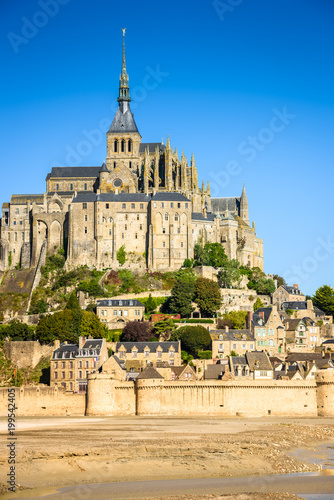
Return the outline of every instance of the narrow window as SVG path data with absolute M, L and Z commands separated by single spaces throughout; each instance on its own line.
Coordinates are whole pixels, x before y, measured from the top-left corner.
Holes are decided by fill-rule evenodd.
M 116 162 L 114 162 L 114 168 L 116 168 Z
M 137 233 L 135 233 L 135 239 L 137 239 Z
M 109 209 L 109 203 L 106 203 L 106 209 Z
M 135 209 L 135 203 L 132 203 L 131 206 L 132 209 Z
M 126 214 L 125 216 L 125 220 L 128 220 L 128 215 Z
M 87 203 L 83 203 L 83 209 L 87 209 Z
M 86 235 L 88 231 L 86 226 L 84 230 L 84 231 Z
M 171 202 L 171 208 L 173 208 L 173 202 Z
M 128 152 L 131 152 L 132 150 L 132 143 L 131 138 L 128 142 Z M 131 169 L 131 166 L 130 167 Z
M 125 209 L 126 207 L 126 203 L 122 203 L 122 209 Z
M 140 224 L 140 230 L 142 230 L 142 224 Z
M 130 160 L 129 165 L 130 170 L 132 167 L 132 162 Z
M 164 202 L 161 202 L 161 208 L 164 208 Z
M 140 218 L 138 213 L 137 216 L 137 220 L 141 219 Z
M 165 216 L 165 220 L 168 221 L 168 213 L 166 213 Z
M 163 241 L 163 248 L 165 248 L 165 241 Z
M 109 230 L 109 236 L 113 235 L 112 234 L 112 230 L 110 228 Z
M 124 152 L 125 150 L 125 143 L 124 138 L 121 142 L 121 151 Z
M 85 221 L 89 220 L 88 219 L 87 213 L 84 218 Z
M 141 203 L 140 205 L 140 209 L 143 209 L 143 204 Z
M 178 203 L 177 206 L 179 208 L 181 208 L 181 203 Z
M 115 140 L 114 143 L 114 152 L 117 152 L 118 150 L 118 140 Z M 114 165 L 115 167 L 115 164 Z
M 125 230 L 127 230 L 127 224 L 125 224 Z
M 59 188 L 59 184 L 56 184 L 56 189 L 58 192 Z
M 84 186 L 84 190 L 87 191 L 87 183 L 85 183 Z

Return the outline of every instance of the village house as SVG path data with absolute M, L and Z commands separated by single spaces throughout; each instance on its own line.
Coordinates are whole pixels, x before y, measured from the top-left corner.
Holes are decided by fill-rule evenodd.
M 271 307 L 260 308 L 253 314 L 250 313 L 250 322 L 251 328 L 256 344 L 256 349 L 265 348 L 271 357 L 272 356 L 277 353 L 285 352 L 285 333 L 283 323 L 280 314 L 275 305 Z
M 283 311 L 292 311 L 291 317 L 295 319 L 301 319 L 305 317 L 309 317 L 316 322 L 318 326 L 322 325 L 333 324 L 333 316 L 328 315 L 317 307 L 313 305 L 312 299 L 306 301 L 299 301 L 283 302 L 281 306 Z
M 119 326 L 123 327 L 128 321 L 141 321 L 144 317 L 145 307 L 142 303 L 135 299 L 126 300 L 122 299 L 104 299 L 97 301 L 96 313 L 102 323 L 106 324 L 107 327 L 111 329 L 116 328 Z
M 174 342 L 117 342 L 116 345 L 115 353 L 119 359 L 125 363 L 127 370 L 128 370 L 130 366 L 135 367 L 132 362 L 135 361 L 138 371 L 142 371 L 147 365 L 155 366 L 157 362 L 167 362 L 170 366 L 174 365 L 178 366 L 182 364 L 180 341 L 176 341 Z
M 238 355 L 244 355 L 246 351 L 253 351 L 255 348 L 254 336 L 250 330 L 230 330 L 226 325 L 225 330 L 211 330 L 210 334 L 212 341 L 212 358 L 224 358 L 228 355 L 230 355 L 232 351 Z
M 297 319 L 291 318 L 284 320 L 284 324 L 286 335 L 286 344 L 287 350 L 293 351 L 295 350 L 312 351 L 316 346 L 320 344 L 320 336 L 319 327 L 315 325 L 315 321 L 310 318 L 306 317 L 302 319 Z
M 272 295 L 272 303 L 277 306 L 277 309 L 280 310 L 283 302 L 305 301 L 305 297 L 299 289 L 298 283 L 292 286 L 284 285 L 279 286 Z
M 87 339 L 84 337 L 79 337 L 79 344 L 73 344 L 61 343 L 58 341 L 55 342 L 55 349 L 52 354 L 50 366 L 50 386 L 60 386 L 68 391 L 79 392 L 81 393 L 86 392 L 87 384 L 87 378 L 88 374 L 98 370 L 103 363 L 108 359 L 108 351 L 105 339 Z

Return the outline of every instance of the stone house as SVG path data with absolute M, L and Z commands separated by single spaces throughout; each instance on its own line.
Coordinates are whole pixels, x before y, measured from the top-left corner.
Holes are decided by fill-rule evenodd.
M 115 355 L 113 355 L 107 359 L 102 365 L 99 370 L 100 373 L 105 373 L 110 374 L 113 379 L 121 381 L 125 381 L 127 377 L 126 376 L 126 368 L 124 362 L 121 362 L 119 358 Z
M 87 378 L 88 374 L 97 371 L 100 367 L 108 358 L 108 351 L 105 339 L 87 339 L 83 337 L 79 337 L 79 344 L 74 344 L 60 343 L 56 340 L 55 349 L 52 354 L 50 366 L 50 385 L 53 386 L 59 385 L 68 391 L 79 392 L 86 392 L 87 384 Z
M 225 330 L 211 330 L 210 334 L 212 341 L 212 358 L 224 358 L 228 355 L 233 351 L 238 355 L 244 355 L 246 351 L 251 351 L 255 350 L 255 343 L 254 336 L 250 330 L 231 330 L 227 327 L 225 327 Z
M 178 366 L 182 364 L 181 355 L 181 350 L 180 341 L 174 342 L 117 342 L 116 345 L 115 353 L 122 363 L 124 361 L 128 370 L 130 366 L 137 368 L 140 372 L 148 365 L 156 366 L 157 362 L 166 362 L 171 366 Z M 135 360 L 135 366 L 133 363 Z
M 270 380 L 274 378 L 274 371 L 267 353 L 263 351 L 255 351 L 251 352 L 246 352 L 244 356 L 230 356 L 229 363 L 230 371 L 234 379 L 247 380 L 256 379 Z
M 196 375 L 195 371 L 192 366 L 188 365 L 183 365 L 179 366 L 171 366 L 171 380 L 188 381 L 195 381 L 196 379 Z
M 272 356 L 277 353 L 285 352 L 285 331 L 281 316 L 274 304 L 272 307 L 260 308 L 255 312 L 249 316 L 251 328 L 253 334 L 256 342 L 257 348 L 265 348 L 271 357 Z
M 124 325 L 130 321 L 140 321 L 144 319 L 145 306 L 142 303 L 135 299 L 126 300 L 122 299 L 102 299 L 97 301 L 96 313 L 103 324 L 104 322 L 109 329 L 126 326 Z
M 277 306 L 277 309 L 280 310 L 283 303 L 286 302 L 290 302 L 305 301 L 305 297 L 299 289 L 298 283 L 292 286 L 284 285 L 279 286 L 272 295 L 272 303 Z
M 284 324 L 286 336 L 286 344 L 287 350 L 295 350 L 312 351 L 316 346 L 320 344 L 320 336 L 319 327 L 315 325 L 315 321 L 310 318 L 304 317 L 306 318 L 298 319 L 291 318 L 284 320 Z

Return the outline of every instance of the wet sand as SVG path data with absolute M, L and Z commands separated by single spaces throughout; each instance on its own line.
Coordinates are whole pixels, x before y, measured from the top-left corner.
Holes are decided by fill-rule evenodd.
M 321 466 L 310 463 L 304 463 L 300 455 L 296 458 L 288 454 L 291 449 L 310 448 L 322 443 L 334 443 L 334 419 L 295 419 L 264 418 L 254 419 L 118 417 L 92 418 L 88 417 L 40 418 L 19 418 L 16 431 L 17 444 L 16 482 L 24 488 L 45 488 L 106 483 L 199 478 L 216 478 L 318 471 Z M 7 450 L 1 446 L 0 457 L 0 477 L 4 479 L 8 471 Z M 7 440 L 5 419 L 0 419 L 0 436 Z M 5 484 L 1 492 L 5 493 Z

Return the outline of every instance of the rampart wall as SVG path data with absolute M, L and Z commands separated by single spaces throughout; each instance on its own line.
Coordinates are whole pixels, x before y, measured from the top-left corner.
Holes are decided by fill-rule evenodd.
M 316 382 L 294 381 L 205 381 L 181 383 L 177 381 L 163 381 L 139 380 L 137 384 L 137 415 L 206 415 L 230 417 L 237 416 L 243 417 L 282 416 L 288 417 L 293 416 L 317 417 Z
M 86 415 L 136 415 L 136 395 L 134 382 L 121 382 L 111 378 L 110 374 L 89 374 L 88 379 L 87 404 Z
M 79 394 L 67 393 L 62 389 L 58 389 L 54 387 L 41 386 L 15 387 L 15 405 L 17 409 L 15 412 L 17 417 L 28 416 L 53 416 L 76 415 L 85 415 L 86 399 L 86 394 Z M 9 388 L 0 388 L 0 416 L 7 416 Z

